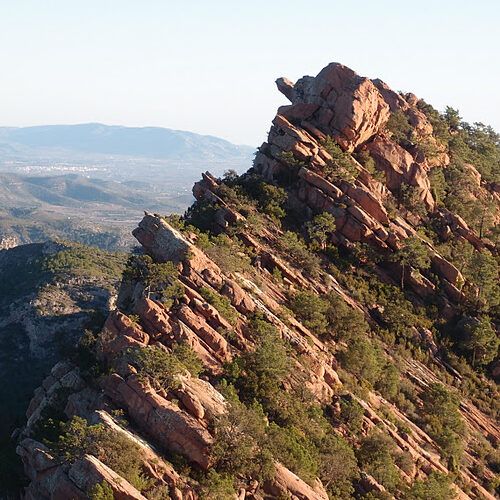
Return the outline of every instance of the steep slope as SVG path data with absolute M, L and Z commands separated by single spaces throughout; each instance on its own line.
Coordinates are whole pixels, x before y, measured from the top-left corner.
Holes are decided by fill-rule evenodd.
M 133 234 L 146 254 L 129 258 L 117 303 L 100 334 L 84 343 L 85 359 L 57 364 L 30 405 L 18 449 L 30 481 L 25 498 L 162 498 L 296 498 L 300 499 L 359 498 L 450 499 L 495 498 L 500 468 L 499 391 L 493 377 L 498 374 L 499 297 L 496 224 L 499 217 L 499 138 L 487 127 L 462 123 L 453 109 L 441 115 L 411 94 L 395 94 L 382 81 L 364 78 L 335 62 L 313 77 L 304 77 L 295 84 L 279 78 L 278 87 L 292 103 L 279 109 L 266 143 L 261 146 L 251 169 L 241 177 L 230 171 L 220 180 L 207 173 L 192 189 L 197 200 L 183 218 L 147 213 Z M 52 415 L 66 422 L 55 429 Z

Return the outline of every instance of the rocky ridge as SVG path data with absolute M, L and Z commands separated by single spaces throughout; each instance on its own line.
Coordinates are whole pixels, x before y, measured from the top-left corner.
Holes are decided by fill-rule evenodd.
M 231 363 L 259 350 L 259 341 L 249 327 L 255 316 L 273 326 L 290 349 L 293 368 L 281 383 L 288 393 L 303 388 L 337 423 L 343 403 L 355 401 L 362 409 L 360 432 L 365 437 L 376 431 L 390 437 L 398 453 L 410 456 L 410 466 L 395 466 L 403 484 L 409 485 L 438 473 L 450 478 L 455 498 L 495 498 L 484 479 L 494 479 L 495 471 L 488 469 L 477 475 L 478 458 L 469 441 L 459 466 L 443 457 L 439 445 L 424 425 L 369 385 L 355 392 L 342 366 L 342 354 L 350 345 L 334 336 L 318 335 L 303 317 L 290 311 L 291 297 L 305 289 L 320 297 L 332 294 L 365 319 L 375 333 L 385 324 L 382 308 L 376 304 L 366 305 L 327 264 L 327 256 L 320 255 L 320 272 L 310 272 L 279 246 L 285 231 L 277 220 L 254 205 L 245 207 L 226 189 L 232 185 L 205 173 L 192 190 L 198 202 L 186 220 L 192 223 L 200 207 L 208 214 L 211 232 L 227 237 L 231 249 L 202 241 L 205 234 L 174 219 L 147 213 L 133 234 L 155 266 L 172 263 L 183 292 L 166 304 L 162 293 L 141 276 L 123 280 L 116 310 L 111 313 L 94 348 L 98 361 L 108 369 L 92 384 L 76 362 L 56 365 L 29 405 L 28 422 L 17 450 L 30 481 L 25 498 L 87 498 L 90 487 L 106 481 L 116 498 L 148 498 L 161 487 L 168 487 L 168 499 L 195 499 L 204 494 L 200 477 L 217 467 L 218 422 L 228 414 L 233 403 L 217 384 Z M 464 291 L 476 285 L 418 229 L 426 216 L 403 207 L 390 211 L 402 186 L 411 186 L 416 201 L 441 221 L 442 235 L 470 243 L 477 251 L 495 250 L 491 241 L 481 238 L 463 219 L 436 202 L 429 177 L 433 168 L 450 164 L 449 154 L 433 135 L 433 126 L 413 94 L 397 95 L 381 81 L 365 78 L 334 62 L 314 77 L 304 77 L 294 84 L 284 78 L 277 81 L 278 88 L 292 103 L 279 109 L 266 142 L 261 146 L 247 177 L 285 188 L 287 210 L 307 221 L 324 212 L 334 217 L 335 229 L 328 234 L 328 244 L 353 253 L 361 243 L 382 258 L 369 270 L 381 283 L 397 286 L 400 282 L 414 303 L 423 307 L 432 299 L 439 315 L 451 322 L 471 299 Z M 61 386 L 69 393 L 62 406 L 67 419 L 77 416 L 115 430 L 141 446 L 142 471 L 152 482 L 141 491 L 94 456 L 86 454 L 75 461 L 61 461 L 49 448 L 32 438 L 45 407 L 51 406 Z M 401 376 L 415 387 L 415 405 L 421 405 L 419 396 L 435 382 L 458 388 L 464 376 L 448 362 L 432 330 L 416 324 L 410 330 L 428 359 L 400 358 L 390 346 L 384 345 L 385 358 L 398 362 Z M 238 473 L 234 499 L 283 498 L 325 500 L 332 494 L 327 480 L 300 477 L 290 466 L 273 457 L 273 472 L 266 479 Z M 169 355 L 181 344 L 189 346 L 203 365 L 201 378 L 185 369 L 177 375 L 177 383 L 169 387 L 141 374 L 134 352 L 160 351 Z M 500 444 L 500 427 L 497 421 L 464 396 L 458 409 L 470 435 L 485 436 L 494 448 Z M 426 249 L 433 273 L 409 272 L 389 257 L 404 248 L 406 239 L 415 238 Z M 377 498 L 402 498 L 404 488 L 390 490 L 362 467 L 353 487 L 361 497 L 371 492 Z M 392 113 L 402 112 L 419 140 L 402 147 L 386 127 Z M 350 175 L 326 175 L 339 161 L 327 140 L 334 140 L 348 156 Z M 188 474 L 165 461 L 166 456 L 181 455 L 199 474 Z M 336 423 L 331 431 L 352 441 L 348 426 Z M 374 163 L 370 170 L 355 159 L 365 151 Z M 125 413 L 128 423 L 124 425 L 114 415 L 118 409 Z M 482 191 L 492 188 L 479 180 Z M 430 143 L 434 155 L 426 154 Z

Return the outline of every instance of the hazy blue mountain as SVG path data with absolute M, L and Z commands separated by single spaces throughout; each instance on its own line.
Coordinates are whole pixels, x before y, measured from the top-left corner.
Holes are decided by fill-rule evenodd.
M 247 159 L 251 155 L 255 148 L 248 146 L 240 146 L 216 137 L 157 127 L 136 127 L 110 126 L 97 123 L 90 124 L 34 126 L 20 128 L 0 127 L 0 154 L 25 154 L 34 155 L 51 150 L 58 151 L 63 150 L 86 154 L 115 155 L 160 159 L 193 161 L 194 160 L 233 160 L 237 158 Z

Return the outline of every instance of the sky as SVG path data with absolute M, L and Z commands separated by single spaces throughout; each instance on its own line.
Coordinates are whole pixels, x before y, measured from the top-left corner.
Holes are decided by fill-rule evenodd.
M 463 118 L 469 122 L 482 121 L 500 131 L 500 2 L 496 0 L 371 1 L 259 0 L 247 1 L 201 0 L 0 0 L 0 126 L 15 126 L 98 122 L 114 125 L 139 126 L 158 126 L 218 136 L 239 144 L 258 145 L 264 141 L 278 106 L 288 103 L 275 87 L 275 79 L 283 75 L 294 81 L 306 74 L 315 75 L 330 62 L 341 62 L 364 76 L 383 79 L 394 90 L 410 91 L 442 110 L 447 105 L 458 108 Z

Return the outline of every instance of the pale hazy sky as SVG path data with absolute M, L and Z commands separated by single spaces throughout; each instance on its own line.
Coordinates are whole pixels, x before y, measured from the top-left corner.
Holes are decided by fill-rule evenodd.
M 95 122 L 135 126 L 154 125 L 219 136 L 237 143 L 257 145 L 264 140 L 277 107 L 287 101 L 276 89 L 274 79 L 284 75 L 294 81 L 305 74 L 315 75 L 329 62 L 338 61 L 371 78 L 379 77 L 396 90 L 412 91 L 441 110 L 447 104 L 459 109 L 466 120 L 485 122 L 500 132 L 500 0 L 347 1 L 261 0 L 246 1 L 92 0 L 0 0 L 0 125 L 20 126 L 46 124 Z

